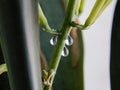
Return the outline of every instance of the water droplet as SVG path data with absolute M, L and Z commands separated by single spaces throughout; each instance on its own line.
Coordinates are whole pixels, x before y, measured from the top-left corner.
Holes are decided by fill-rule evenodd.
M 62 51 L 62 56 L 67 57 L 69 55 L 69 51 L 67 47 L 65 46 Z
M 66 45 L 71 46 L 73 43 L 73 39 L 69 34 L 65 42 Z
M 58 40 L 58 36 L 53 36 L 50 40 L 50 44 L 53 46 L 55 46 L 56 45 Z

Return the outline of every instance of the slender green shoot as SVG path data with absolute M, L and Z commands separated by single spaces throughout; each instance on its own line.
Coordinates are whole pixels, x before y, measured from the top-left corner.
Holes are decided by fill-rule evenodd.
M 96 0 L 96 2 L 90 14 L 85 23 L 85 26 L 89 26 L 93 24 L 96 20 L 98 18 L 96 18 L 104 5 L 104 4 L 106 0 Z
M 113 0 L 106 0 L 103 6 L 99 12 L 96 18 L 96 19 L 99 18 L 99 17 L 107 7 L 112 1 Z
M 68 6 L 69 0 L 66 0 L 66 8 Z
M 79 16 L 79 10 L 81 3 L 82 0 L 78 0 L 76 7 L 75 15 Z
M 79 15 L 81 15 L 83 13 L 85 5 L 86 0 L 81 0 L 79 10 Z
M 49 33 L 54 34 L 60 34 L 60 33 L 53 29 L 51 29 L 45 16 L 41 8 L 40 4 L 38 4 L 38 16 L 39 22 L 43 28 L 43 30 Z

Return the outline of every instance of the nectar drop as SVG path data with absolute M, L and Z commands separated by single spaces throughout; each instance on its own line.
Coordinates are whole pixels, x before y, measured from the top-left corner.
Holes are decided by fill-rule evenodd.
M 53 36 L 50 40 L 50 44 L 53 46 L 55 46 L 56 45 L 58 40 L 58 36 Z
M 73 39 L 69 34 L 66 40 L 65 39 L 65 43 L 67 46 L 71 46 L 73 43 Z
M 62 56 L 67 57 L 69 55 L 69 51 L 67 47 L 65 46 L 62 51 Z

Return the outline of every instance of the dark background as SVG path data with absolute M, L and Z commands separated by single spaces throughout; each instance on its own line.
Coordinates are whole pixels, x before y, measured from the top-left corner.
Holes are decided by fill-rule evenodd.
M 0 90 L 10 90 L 8 79 L 8 76 L 6 72 L 1 75 L 0 76 Z M 0 64 L 6 63 L 4 61 L 4 60 L 1 48 L 1 45 L 0 48 Z

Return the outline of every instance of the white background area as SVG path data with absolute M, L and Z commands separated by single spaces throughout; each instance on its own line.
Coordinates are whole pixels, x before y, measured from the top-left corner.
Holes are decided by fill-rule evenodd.
M 117 0 L 113 0 L 113 1 L 100 17 L 88 30 L 84 31 L 82 31 L 83 33 L 84 46 L 85 52 L 84 57 L 85 61 L 84 65 L 85 83 L 85 90 L 110 90 L 110 47 L 111 33 L 112 27 L 113 15 L 116 3 Z M 93 5 L 96 0 L 86 0 L 86 2 L 85 9 L 83 14 L 80 18 L 80 19 L 83 24 L 85 20 L 90 12 L 91 9 Z

